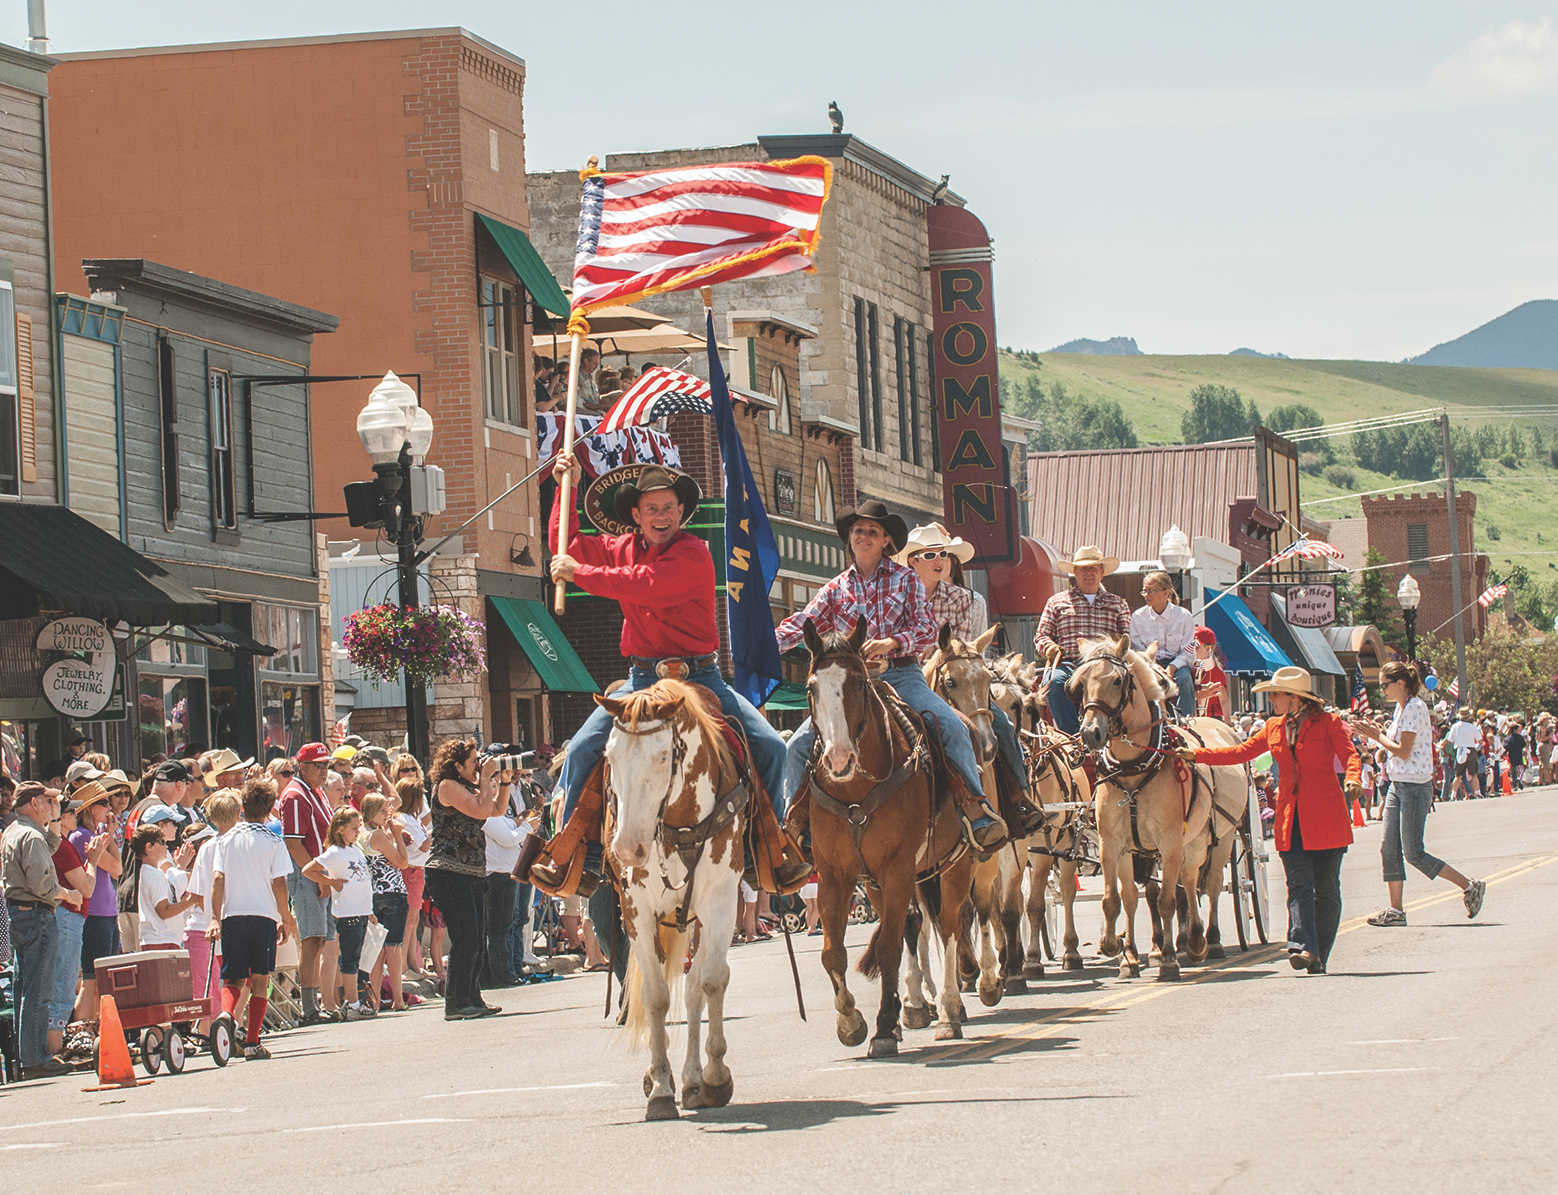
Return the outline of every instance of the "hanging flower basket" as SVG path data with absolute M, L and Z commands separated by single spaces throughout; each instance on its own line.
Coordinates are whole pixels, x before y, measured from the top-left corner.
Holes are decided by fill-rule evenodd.
M 349 661 L 377 683 L 399 683 L 403 669 L 407 680 L 416 685 L 425 685 L 436 679 L 486 671 L 482 643 L 483 625 L 452 605 L 438 605 L 409 609 L 386 603 L 364 609 L 347 616 L 342 642 Z

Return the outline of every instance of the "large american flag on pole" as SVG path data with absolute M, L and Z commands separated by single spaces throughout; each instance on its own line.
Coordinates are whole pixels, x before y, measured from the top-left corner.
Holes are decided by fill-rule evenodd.
M 597 434 L 604 434 L 654 422 L 667 415 L 679 412 L 712 413 L 710 384 L 696 376 L 666 367 L 651 367 L 621 397 L 600 422 Z
M 1489 587 L 1478 598 L 1478 604 L 1484 609 L 1490 608 L 1492 604 L 1505 596 L 1508 591 L 1508 583 L 1500 583 Z
M 810 269 L 819 238 L 820 213 L 831 184 L 832 166 L 825 158 L 808 156 L 782 161 L 711 164 L 638 172 L 582 171 L 583 191 L 574 276 L 573 313 L 581 316 L 600 306 L 629 303 L 649 296 L 741 279 Z

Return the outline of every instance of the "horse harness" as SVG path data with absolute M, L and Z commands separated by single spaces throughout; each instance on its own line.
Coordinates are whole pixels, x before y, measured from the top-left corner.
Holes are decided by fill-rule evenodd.
M 672 734 L 672 760 L 666 793 L 662 798 L 656 815 L 662 856 L 667 858 L 674 853 L 684 865 L 687 875 L 681 885 L 673 885 L 666 874 L 663 859 L 661 865 L 661 880 L 667 891 L 683 888 L 683 897 L 676 911 L 675 930 L 686 933 L 695 872 L 709 841 L 729 826 L 746 807 L 750 799 L 751 789 L 746 769 L 738 752 L 730 752 L 737 776 L 732 786 L 716 797 L 712 811 L 693 826 L 686 827 L 666 825 L 664 818 L 674 780 L 688 749 L 673 717 L 646 727 L 634 728 L 614 719 L 615 730 L 626 735 L 639 736 L 657 733 L 668 725 Z

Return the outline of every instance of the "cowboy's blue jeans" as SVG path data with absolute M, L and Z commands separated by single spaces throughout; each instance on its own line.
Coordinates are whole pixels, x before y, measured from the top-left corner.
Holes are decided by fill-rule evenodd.
M 971 738 L 966 726 L 951 707 L 930 689 L 917 665 L 900 665 L 888 669 L 882 677 L 906 704 L 924 717 L 935 730 L 949 763 L 976 797 L 984 795 Z M 808 717 L 790 738 L 784 770 L 784 798 L 787 807 L 804 780 L 815 734 L 812 722 Z M 1017 775 L 1023 776 L 1025 772 L 1019 767 Z
M 716 694 L 726 715 L 735 717 L 745 732 L 753 758 L 753 764 L 767 791 L 776 814 L 783 815 L 782 793 L 785 777 L 785 742 L 758 710 L 728 686 L 716 668 L 712 666 L 687 675 L 688 683 L 702 685 Z M 561 781 L 565 788 L 564 823 L 571 816 L 589 776 L 602 757 L 613 724 L 611 715 L 598 705 L 569 741 Z M 633 666 L 626 683 L 613 693 L 619 697 L 651 686 L 661 679 L 653 673 Z
M 1076 735 L 1080 728 L 1080 718 L 1075 705 L 1065 691 L 1065 686 L 1071 678 L 1076 668 L 1075 662 L 1061 662 L 1048 672 L 1048 681 L 1044 686 L 1044 699 L 1057 729 L 1067 734 Z
M 1018 742 L 1016 730 L 1011 721 L 1001 708 L 993 704 L 989 707 L 994 735 L 997 741 L 999 753 L 1020 785 L 1026 788 L 1028 784 L 1028 774 Z
M 1178 691 L 1176 704 L 1179 714 L 1185 718 L 1193 718 L 1196 714 L 1195 686 L 1193 670 L 1188 666 L 1179 666 L 1173 670 Z

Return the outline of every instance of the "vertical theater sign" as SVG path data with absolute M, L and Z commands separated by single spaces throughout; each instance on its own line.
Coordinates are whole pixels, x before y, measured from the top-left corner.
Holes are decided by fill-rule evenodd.
M 938 204 L 927 209 L 933 328 L 933 353 L 936 405 L 944 489 L 944 519 L 949 532 L 970 542 L 977 549 L 971 563 L 977 566 L 1015 562 L 1019 556 L 1019 521 L 1007 454 L 1003 451 L 990 239 L 981 221 L 964 208 Z

